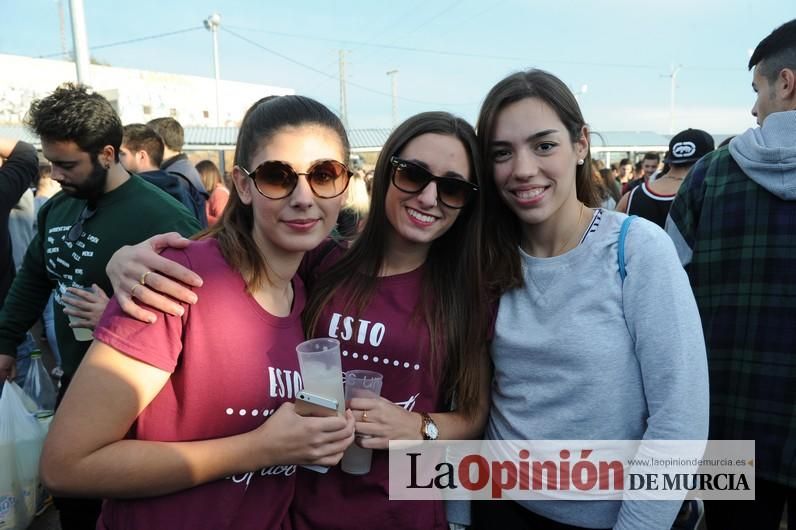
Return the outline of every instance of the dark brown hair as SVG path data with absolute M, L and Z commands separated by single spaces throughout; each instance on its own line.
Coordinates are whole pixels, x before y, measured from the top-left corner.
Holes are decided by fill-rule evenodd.
M 337 135 L 341 143 L 343 160 L 348 159 L 350 149 L 347 135 L 340 119 L 321 103 L 304 96 L 291 95 L 287 96 L 269 96 L 258 101 L 247 110 L 240 127 L 235 152 L 235 165 L 251 170 L 252 157 L 274 136 L 285 127 L 316 126 L 326 128 Z M 250 293 L 269 279 L 265 260 L 253 238 L 253 207 L 242 202 L 236 188 L 230 189 L 230 198 L 219 221 L 213 226 L 194 236 L 194 240 L 212 236 L 218 240 L 222 254 L 231 267 L 240 271 Z
M 151 162 L 154 166 L 159 168 L 163 160 L 164 154 L 164 143 L 162 138 L 155 130 L 148 126 L 139 123 L 124 125 L 123 132 L 123 138 L 122 145 L 133 153 L 144 150 L 149 157 Z
M 42 99 L 33 101 L 25 118 L 26 125 L 44 141 L 74 141 L 81 150 L 90 154 L 92 161 L 96 163 L 97 156 L 106 145 L 114 148 L 114 158 L 118 163 L 123 134 L 122 124 L 118 115 L 106 98 L 82 84 L 64 83 L 51 94 Z
M 440 382 L 444 398 L 449 404 L 455 399 L 457 408 L 467 414 L 473 414 L 481 398 L 479 381 L 481 370 L 488 369 L 486 353 L 486 307 L 483 301 L 483 290 L 481 250 L 482 198 L 478 195 L 461 211 L 454 224 L 432 243 L 426 260 L 419 311 L 429 327 L 432 349 L 430 363 L 435 374 L 441 376 Z M 375 167 L 369 214 L 363 231 L 341 260 L 324 273 L 313 289 L 305 313 L 305 328 L 310 335 L 315 331 L 321 311 L 338 289 L 347 289 L 350 294 L 348 306 L 360 312 L 368 303 L 377 285 L 387 248 L 387 234 L 392 228 L 386 214 L 385 200 L 391 184 L 392 167 L 389 158 L 399 155 L 409 141 L 421 135 L 431 133 L 451 136 L 459 140 L 467 153 L 472 182 L 482 186 L 481 164 L 474 130 L 466 121 L 445 112 L 426 112 L 408 119 L 396 128 L 385 143 Z
M 521 224 L 518 218 L 502 201 L 494 181 L 494 168 L 491 155 L 491 144 L 499 114 L 508 105 L 527 98 L 536 98 L 549 105 L 564 125 L 573 144 L 581 138 L 583 128 L 586 124 L 574 95 L 561 80 L 549 73 L 541 70 L 532 69 L 510 75 L 496 84 L 487 95 L 480 111 L 477 125 L 479 148 L 485 164 L 482 192 L 485 196 L 485 216 L 484 245 L 486 270 L 490 273 L 489 278 L 490 294 L 496 297 L 506 291 L 523 285 L 519 247 L 521 240 Z M 588 149 L 583 164 L 576 167 L 576 188 L 578 200 L 590 207 L 599 206 L 600 202 L 592 180 L 590 151 Z

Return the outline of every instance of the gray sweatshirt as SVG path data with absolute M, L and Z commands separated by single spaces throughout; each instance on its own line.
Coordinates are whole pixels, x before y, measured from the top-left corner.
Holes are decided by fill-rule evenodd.
M 639 217 L 632 222 L 625 243 L 626 279 L 620 280 L 617 257 L 618 235 L 625 214 L 603 210 L 600 223 L 579 247 L 553 258 L 536 258 L 522 253 L 525 287 L 506 293 L 501 299 L 491 351 L 495 369 L 487 438 L 509 440 L 570 440 L 706 439 L 708 423 L 708 372 L 700 318 L 688 280 L 669 236 L 655 224 Z M 520 501 L 527 508 L 552 520 L 588 528 L 669 530 L 681 503 L 672 501 Z

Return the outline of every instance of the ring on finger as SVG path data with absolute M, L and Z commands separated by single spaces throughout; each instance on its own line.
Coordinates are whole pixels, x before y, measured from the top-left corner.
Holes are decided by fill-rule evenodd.
M 362 416 L 362 420 L 363 422 L 367 422 L 367 412 L 363 412 Z
M 146 286 L 146 279 L 149 274 L 153 272 L 154 271 L 149 270 L 147 271 L 145 271 L 141 276 L 139 280 L 139 283 L 144 286 Z
M 131 289 L 130 293 L 131 297 L 135 297 L 135 290 L 141 285 L 135 283 Z

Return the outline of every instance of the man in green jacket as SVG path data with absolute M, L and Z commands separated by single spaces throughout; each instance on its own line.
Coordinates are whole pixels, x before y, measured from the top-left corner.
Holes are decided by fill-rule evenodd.
M 112 254 L 122 246 L 136 243 L 156 234 L 174 231 L 188 237 L 200 229 L 198 222 L 185 207 L 167 194 L 138 176 L 130 175 L 120 164 L 119 155 L 123 134 L 121 121 L 111 105 L 105 98 L 81 85 L 65 84 L 48 97 L 33 102 L 27 119 L 29 127 L 41 138 L 43 155 L 52 163 L 52 177 L 61 184 L 62 190 L 44 205 L 38 215 L 38 229 L 0 312 L 0 380 L 14 377 L 16 347 L 41 314 L 51 293 L 55 291 L 55 324 L 57 340 L 63 361 L 62 395 L 91 343 L 90 329 L 96 325 L 108 301 L 106 293 L 112 294 L 112 286 L 105 273 L 105 267 Z M 99 500 L 76 504 L 57 502 L 64 528 L 94 527 L 99 510 Z

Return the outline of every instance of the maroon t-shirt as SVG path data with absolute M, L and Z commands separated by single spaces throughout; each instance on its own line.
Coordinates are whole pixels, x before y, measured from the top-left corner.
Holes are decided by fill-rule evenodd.
M 294 301 L 290 316 L 278 318 L 268 313 L 246 292 L 243 278 L 225 262 L 214 238 L 192 243 L 185 251 L 168 251 L 163 255 L 188 267 L 203 278 L 204 286 L 195 290 L 201 301 L 193 306 L 184 305 L 186 312 L 181 318 L 159 314 L 156 324 L 145 324 L 123 315 L 114 298 L 95 333 L 95 338 L 134 358 L 172 373 L 163 389 L 138 417 L 129 436 L 138 440 L 187 441 L 213 439 L 247 432 L 259 427 L 284 401 L 292 401 L 295 393 L 302 386 L 295 348 L 304 338 L 300 318 L 306 300 L 303 285 L 298 277 L 293 278 Z M 288 507 L 294 493 L 296 466 L 286 465 L 257 469 L 165 496 L 130 500 L 106 500 L 98 525 L 99 529 L 264 529 L 290 528 Z
M 359 314 L 346 313 L 344 309 L 349 298 L 347 290 L 340 289 L 324 309 L 320 317 L 316 335 L 340 339 L 343 370 L 366 369 L 382 373 L 384 378 L 381 395 L 408 410 L 431 412 L 438 411 L 440 396 L 439 379 L 434 377 L 430 366 L 431 354 L 430 334 L 422 314 L 417 315 L 424 267 L 408 273 L 381 278 L 368 306 Z M 371 471 L 365 475 L 350 475 L 342 472 L 339 465 L 322 474 L 299 468 L 295 496 L 291 509 L 293 525 L 297 530 L 356 529 L 448 529 L 442 501 L 389 501 L 388 451 L 384 450 L 373 451 Z M 342 250 L 334 248 L 310 274 L 320 274 L 341 256 Z

